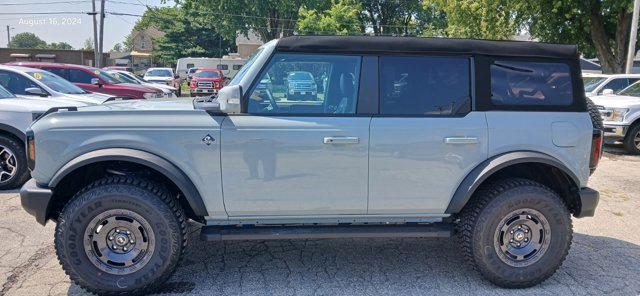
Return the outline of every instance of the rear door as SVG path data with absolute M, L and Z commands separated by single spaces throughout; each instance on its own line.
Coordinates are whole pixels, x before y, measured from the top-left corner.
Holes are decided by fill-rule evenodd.
M 359 84 L 361 56 L 279 53 L 274 55 L 269 63 L 246 94 L 245 114 L 229 115 L 222 124 L 221 153 L 223 190 L 225 208 L 230 217 L 284 217 L 366 214 L 367 206 L 368 154 L 370 116 L 359 116 L 356 111 Z M 313 75 L 314 86 L 319 90 L 316 94 L 294 99 L 287 92 L 287 77 L 291 71 L 306 71 Z
M 380 114 L 372 119 L 370 131 L 370 187 L 368 214 L 410 214 L 423 215 L 444 213 L 453 194 L 464 177 L 477 165 L 487 158 L 487 125 L 484 112 L 472 112 L 472 91 L 471 58 L 446 56 L 380 56 L 380 83 Z

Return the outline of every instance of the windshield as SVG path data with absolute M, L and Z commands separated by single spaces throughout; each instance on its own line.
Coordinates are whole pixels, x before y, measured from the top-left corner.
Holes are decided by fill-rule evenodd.
M 105 81 L 106 81 L 107 84 L 117 84 L 122 83 L 121 81 L 110 75 L 110 74 L 103 70 L 96 68 L 91 68 L 90 71 L 91 71 L 100 78 Z
M 235 85 L 239 83 L 242 79 L 248 70 L 263 50 L 265 48 L 259 48 L 257 52 L 249 59 L 230 82 L 229 85 Z
M 172 77 L 173 75 L 172 71 L 167 69 L 154 69 L 147 71 L 145 74 L 145 76 L 149 76 L 166 77 Z
M 197 68 L 191 68 L 188 70 L 188 74 L 192 74 L 197 71 Z
M 15 98 L 15 96 L 3 87 L 0 84 L 0 99 L 9 98 Z
M 113 77 L 124 83 L 137 84 L 141 84 L 136 80 L 135 80 L 128 76 L 117 72 L 109 72 Z
M 55 91 L 65 94 L 84 94 L 88 93 L 88 92 L 75 85 L 64 79 L 56 75 L 49 72 L 43 71 L 34 71 L 30 72 L 25 72 L 35 79 L 44 84 Z
M 585 92 L 591 92 L 595 90 L 599 85 L 607 79 L 606 77 L 582 77 L 583 81 L 584 87 Z
M 624 89 L 619 92 L 618 94 L 621 95 L 631 96 L 640 97 L 640 84 L 637 82 L 636 82 Z
M 293 72 L 289 74 L 289 79 L 292 80 L 313 80 L 313 78 L 311 74 L 307 72 Z
M 205 70 L 201 70 L 200 72 L 196 71 L 196 73 L 194 76 L 194 77 L 199 78 L 219 78 L 220 76 L 220 75 L 217 71 Z

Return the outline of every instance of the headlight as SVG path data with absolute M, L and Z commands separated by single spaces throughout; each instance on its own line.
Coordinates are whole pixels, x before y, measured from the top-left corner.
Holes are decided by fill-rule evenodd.
M 627 113 L 628 113 L 629 109 L 627 108 L 606 108 L 605 110 L 601 111 L 603 118 L 604 121 L 619 122 L 623 122 Z
M 143 96 L 146 99 L 152 99 L 157 97 L 155 93 L 144 93 Z

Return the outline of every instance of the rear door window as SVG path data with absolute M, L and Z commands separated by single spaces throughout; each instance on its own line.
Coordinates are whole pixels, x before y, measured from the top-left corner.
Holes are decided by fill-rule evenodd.
M 68 69 L 64 68 L 52 67 L 43 67 L 42 69 L 46 71 L 50 72 L 59 76 L 63 78 L 68 80 L 69 78 L 68 72 L 69 73 Z
M 497 60 L 490 66 L 491 86 L 491 101 L 493 105 L 520 106 L 567 106 L 573 104 L 573 89 L 569 66 L 563 63 L 555 62 L 508 61 Z
M 94 76 L 82 70 L 76 69 L 69 69 L 69 81 L 76 83 L 91 84 L 91 81 Z
M 470 59 L 466 57 L 421 57 L 399 56 L 381 56 L 380 61 L 380 114 L 385 115 L 445 116 L 457 114 L 463 114 L 469 112 L 471 107 L 470 84 Z

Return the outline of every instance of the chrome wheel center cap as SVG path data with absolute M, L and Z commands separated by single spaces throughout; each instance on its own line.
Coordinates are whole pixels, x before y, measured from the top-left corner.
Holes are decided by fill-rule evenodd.
M 115 239 L 115 243 L 119 246 L 123 246 L 127 244 L 128 244 L 129 238 L 123 235 L 117 235 Z
M 525 237 L 525 236 L 524 232 L 520 231 L 517 231 L 514 235 L 514 239 L 517 241 L 522 241 Z

